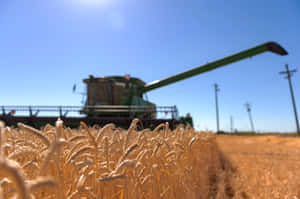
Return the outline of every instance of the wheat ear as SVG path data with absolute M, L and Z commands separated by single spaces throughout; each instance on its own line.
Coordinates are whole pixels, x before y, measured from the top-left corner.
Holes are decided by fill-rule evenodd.
M 48 147 L 50 146 L 50 142 L 47 137 L 44 136 L 41 131 L 38 130 L 24 124 L 20 123 L 17 124 L 19 128 L 32 134 L 35 135 L 41 139 L 44 144 Z
M 118 162 L 118 164 L 124 160 L 130 153 L 138 147 L 138 144 L 134 143 L 136 144 L 133 144 L 127 148 L 127 149 L 123 155 L 121 157 Z
M 88 134 L 88 135 L 90 139 L 91 144 L 93 145 L 95 149 L 97 148 L 97 144 L 95 140 L 95 138 L 91 133 L 87 125 L 82 121 L 80 123 L 84 128 Z
M 75 142 L 82 139 L 89 138 L 87 136 L 83 135 L 76 135 L 74 136 L 69 138 L 68 141 L 69 142 Z
M 29 187 L 30 191 L 30 192 L 34 192 L 40 189 L 45 188 L 56 188 L 58 186 L 54 179 L 53 178 L 45 177 L 40 177 L 38 178 L 33 181 L 28 182 Z
M 159 129 L 165 127 L 165 124 L 161 123 L 163 124 L 159 124 L 153 131 L 153 134 L 157 133 Z
M 125 160 L 121 162 L 115 169 L 115 170 L 110 173 L 110 176 L 114 176 L 112 175 L 119 173 L 122 168 L 127 167 L 134 167 L 135 160 Z
M 137 123 L 139 122 L 139 119 L 135 118 L 137 119 L 135 119 L 132 121 L 130 126 L 127 132 L 125 143 L 124 147 L 123 148 L 124 152 L 125 150 L 126 149 L 129 142 L 129 138 L 132 131 L 137 127 Z
M 122 174 L 121 175 L 117 175 L 104 178 L 99 178 L 98 180 L 101 182 L 105 182 L 112 181 L 118 179 L 126 179 L 126 176 Z
M 73 153 L 67 161 L 68 164 L 70 164 L 70 162 L 80 155 L 88 151 L 92 151 L 96 150 L 93 148 L 95 147 L 85 146 L 83 147 L 78 151 L 75 153 Z
M 25 183 L 21 169 L 19 169 L 17 165 L 10 161 L 4 159 L 0 159 L 0 171 L 1 175 L 7 175 L 11 177 L 13 182 L 16 184 L 16 187 L 18 191 L 19 198 L 24 199 L 30 199 L 30 195 L 28 189 L 28 188 Z
M 101 128 L 97 134 L 96 138 L 96 142 L 99 143 L 100 140 L 103 135 L 106 131 L 111 130 L 115 128 L 115 125 L 112 123 L 108 123 L 110 124 L 106 124 L 103 128 Z
M 59 117 L 58 120 L 56 122 L 56 139 L 62 138 L 63 134 L 63 122 Z
M 198 138 L 194 137 L 189 141 L 189 145 L 188 143 L 190 149 L 191 149 L 193 144 L 197 139 Z

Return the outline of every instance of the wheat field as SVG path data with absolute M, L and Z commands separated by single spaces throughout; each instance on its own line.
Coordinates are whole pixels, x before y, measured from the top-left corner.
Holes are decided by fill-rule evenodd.
M 226 157 L 226 160 L 230 162 L 234 171 L 231 173 L 230 182 L 231 186 L 234 190 L 234 199 L 300 199 L 300 138 L 288 136 L 284 134 L 274 134 L 272 135 L 248 136 L 243 136 L 221 135 L 217 136 L 217 143 L 219 148 Z
M 146 129 L 142 130 L 136 130 L 140 120 L 134 119 L 128 129 L 116 128 L 114 124 L 108 124 L 103 127 L 96 126 L 88 127 L 83 121 L 78 129 L 72 129 L 64 126 L 63 121 L 59 119 L 55 126 L 47 125 L 40 129 L 36 129 L 19 122 L 18 128 L 1 126 L 0 167 L 0 198 L 20 198 L 24 199 L 45 198 L 71 199 L 76 198 L 126 199 L 145 198 L 166 198 L 170 199 L 177 198 L 225 198 L 230 195 L 230 188 L 226 187 L 226 166 L 216 144 L 216 136 L 211 133 L 197 132 L 191 127 L 178 126 L 175 130 L 170 130 L 167 123 L 159 125 L 153 130 Z

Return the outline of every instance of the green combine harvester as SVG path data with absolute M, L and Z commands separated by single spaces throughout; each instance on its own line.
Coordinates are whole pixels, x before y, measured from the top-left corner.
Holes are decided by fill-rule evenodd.
M 104 125 L 108 123 L 114 123 L 118 126 L 125 127 L 129 126 L 133 118 L 139 118 L 145 127 L 152 127 L 163 122 L 169 122 L 170 127 L 173 128 L 180 123 L 193 125 L 192 118 L 190 115 L 183 117 L 178 116 L 178 111 L 176 106 L 157 106 L 144 98 L 146 93 L 155 89 L 207 72 L 243 59 L 251 57 L 269 51 L 281 55 L 288 55 L 287 51 L 278 44 L 274 42 L 268 42 L 254 47 L 229 56 L 191 69 L 186 71 L 166 78 L 161 80 L 154 81 L 150 83 L 146 83 L 138 78 L 128 76 L 130 75 L 119 76 L 95 77 L 91 75 L 82 81 L 86 84 L 86 100 L 83 106 L 2 106 L 2 115 L 0 115 L 0 120 L 3 120 L 8 125 L 16 125 L 16 123 L 21 122 L 38 127 L 47 123 L 54 124 L 58 117 L 64 120 L 65 124 L 69 126 L 78 126 L 81 120 L 90 125 Z M 40 115 L 43 113 L 49 113 L 49 115 Z M 26 115 L 19 115 L 27 111 Z M 56 112 L 56 115 L 52 113 L 50 112 Z

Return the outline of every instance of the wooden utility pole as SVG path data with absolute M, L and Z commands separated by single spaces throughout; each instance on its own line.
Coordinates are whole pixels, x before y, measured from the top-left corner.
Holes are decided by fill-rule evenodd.
M 219 85 L 215 83 L 214 85 L 215 89 L 215 96 L 216 110 L 216 118 L 217 128 L 217 132 L 218 132 L 220 131 L 219 126 L 219 114 L 218 99 L 218 93 L 220 90 L 218 86 Z
M 234 131 L 234 127 L 233 118 L 234 117 L 230 116 L 230 125 L 231 133 L 235 132 Z
M 292 88 L 291 78 L 293 74 L 294 73 L 298 71 L 296 69 L 290 70 L 289 71 L 288 64 L 287 64 L 285 65 L 286 71 L 283 71 L 279 72 L 279 74 L 283 75 L 281 74 L 288 75 L 284 78 L 288 79 L 289 85 L 292 101 L 294 112 L 296 124 L 298 136 L 300 133 L 299 124 L 297 112 L 296 105 L 294 97 L 293 86 Z
M 251 127 L 253 133 L 254 132 L 255 132 L 253 121 L 251 113 L 251 107 L 249 103 L 246 103 L 245 105 L 248 113 Z

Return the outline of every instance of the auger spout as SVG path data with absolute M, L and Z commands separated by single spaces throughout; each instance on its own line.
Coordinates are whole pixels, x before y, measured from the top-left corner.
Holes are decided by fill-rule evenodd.
M 278 44 L 275 42 L 268 42 L 263 44 L 262 44 L 246 50 L 240 52 L 226 57 L 206 64 L 199 66 L 178 74 L 169 77 L 161 80 L 157 80 L 147 84 L 142 88 L 141 92 L 144 93 L 152 90 L 158 88 L 177 82 L 188 78 L 199 74 L 207 72 L 232 63 L 247 58 L 269 51 L 280 55 L 288 55 L 287 51 Z

